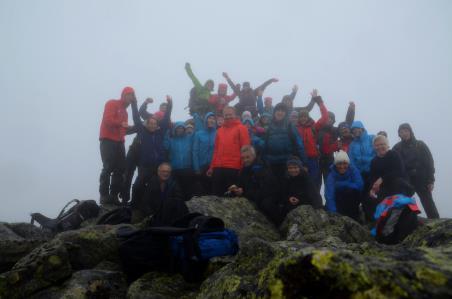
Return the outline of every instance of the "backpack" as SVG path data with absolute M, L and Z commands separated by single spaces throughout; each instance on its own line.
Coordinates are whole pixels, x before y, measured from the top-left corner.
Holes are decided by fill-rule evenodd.
M 411 234 L 418 226 L 418 220 L 417 211 L 413 211 L 409 206 L 405 206 L 401 207 L 394 207 L 389 209 L 386 215 L 381 217 L 377 220 L 376 231 L 376 239 L 378 242 L 390 245 L 391 244 L 397 244 L 404 240 L 407 236 Z
M 83 200 L 73 199 L 65 205 L 56 218 L 54 219 L 47 217 L 39 213 L 31 213 L 31 224 L 34 224 L 34 221 L 38 222 L 42 228 L 47 229 L 55 233 L 69 230 L 78 229 L 83 221 L 92 218 L 97 217 L 99 213 L 100 209 L 95 200 Z M 67 207 L 74 203 L 75 203 L 71 208 L 66 211 Z
M 109 225 L 114 225 L 126 223 L 131 223 L 132 215 L 132 211 L 130 207 L 119 207 L 117 208 L 112 210 L 106 213 L 100 217 L 96 223 L 98 225 L 108 224 Z
M 129 227 L 119 228 L 117 234 L 120 240 L 119 252 L 125 272 L 129 279 L 134 279 L 147 272 L 152 271 L 175 272 L 181 273 L 186 281 L 192 282 L 202 280 L 204 273 L 207 268 L 209 259 L 214 256 L 233 255 L 237 253 L 238 249 L 237 237 L 233 231 L 224 229 L 224 224 L 221 219 L 196 213 L 191 213 L 181 218 L 170 227 L 152 227 L 140 230 L 134 230 Z

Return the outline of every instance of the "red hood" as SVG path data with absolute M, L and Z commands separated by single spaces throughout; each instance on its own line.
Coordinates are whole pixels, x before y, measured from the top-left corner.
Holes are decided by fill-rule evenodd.
M 131 87 L 125 87 L 122 91 L 120 101 L 123 103 L 125 103 L 125 97 L 126 95 L 131 93 L 135 93 L 134 89 Z

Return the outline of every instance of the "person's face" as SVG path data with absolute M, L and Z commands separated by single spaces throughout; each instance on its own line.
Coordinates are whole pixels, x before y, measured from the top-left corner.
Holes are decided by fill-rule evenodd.
M 271 107 L 272 105 L 272 100 L 270 99 L 266 99 L 265 102 L 265 106 L 267 107 Z
M 285 118 L 286 114 L 283 110 L 276 110 L 274 114 L 275 120 L 277 121 L 281 121 Z
M 208 81 L 206 85 L 206 86 L 209 91 L 213 91 L 214 87 L 214 83 L 212 81 Z
M 335 119 L 331 118 L 329 118 L 328 125 L 333 126 L 335 122 Z
M 150 118 L 146 123 L 146 127 L 148 131 L 153 132 L 157 130 L 159 128 L 157 120 L 153 118 Z
M 291 115 L 290 120 L 292 124 L 296 124 L 298 120 L 298 119 L 297 115 Z
M 194 128 L 190 126 L 185 129 L 186 134 L 191 135 L 189 134 L 193 134 L 194 130 Z
M 249 124 L 251 123 L 247 121 L 245 124 L 245 125 L 247 128 L 248 129 L 252 128 L 251 124 Z
M 411 134 L 410 130 L 406 129 L 400 129 L 399 132 L 399 136 L 401 139 L 401 140 L 405 141 L 409 141 L 411 138 Z
M 215 127 L 216 121 L 215 117 L 213 116 L 211 116 L 207 118 L 207 126 L 208 128 L 212 128 Z
M 159 167 L 158 172 L 158 176 L 161 181 L 166 181 L 170 178 L 171 174 L 171 167 L 170 167 L 167 165 L 163 165 Z
M 340 162 L 335 165 L 336 169 L 339 174 L 345 174 L 349 167 L 349 164 L 346 162 Z
M 178 136 L 183 136 L 185 132 L 185 128 L 181 126 L 180 126 L 176 128 L 175 131 L 175 135 Z
M 296 165 L 288 165 L 287 169 L 289 176 L 294 177 L 299 175 L 301 170 L 300 171 L 300 167 Z
M 218 91 L 218 95 L 223 97 L 226 96 L 226 90 L 224 89 L 219 89 Z
M 361 128 L 353 128 L 352 130 L 352 134 L 354 138 L 358 138 L 362 135 L 363 129 Z
M 304 125 L 305 124 L 308 122 L 309 118 L 307 114 L 300 114 L 299 119 L 300 124 Z
M 241 154 L 241 158 L 245 166 L 249 166 L 254 162 L 255 158 L 255 156 L 250 152 L 244 152 L 242 153 Z
M 374 144 L 374 148 L 376 152 L 379 157 L 383 157 L 387 152 L 389 150 L 389 146 L 382 140 L 377 140 Z
M 167 106 L 168 105 L 164 104 L 160 106 L 160 111 L 165 112 L 167 111 Z
M 220 127 L 224 124 L 224 118 L 222 116 L 218 116 L 217 119 L 217 126 Z
M 350 136 L 351 134 L 350 129 L 346 127 L 342 127 L 340 130 L 340 134 L 342 138 L 343 137 Z
M 236 117 L 235 114 L 234 110 L 229 108 L 225 108 L 223 112 L 223 116 L 225 121 L 234 119 Z
M 284 98 L 282 101 L 282 103 L 286 105 L 286 107 L 290 108 L 288 109 L 292 108 L 292 101 L 288 98 Z
M 124 99 L 127 105 L 131 104 L 134 100 L 135 102 L 136 96 L 135 98 L 135 93 L 127 93 L 124 97 Z
M 266 116 L 261 118 L 261 123 L 264 125 L 268 125 L 270 121 L 269 117 Z

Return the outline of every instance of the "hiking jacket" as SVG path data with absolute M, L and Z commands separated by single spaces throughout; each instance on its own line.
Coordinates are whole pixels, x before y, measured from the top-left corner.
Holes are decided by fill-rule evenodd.
M 193 134 L 188 134 L 184 133 L 182 136 L 176 136 L 175 132 L 177 128 L 182 127 L 185 129 L 185 125 L 184 122 L 176 122 L 172 130 L 172 135 L 166 133 L 164 144 L 165 149 L 168 153 L 168 157 L 171 164 L 173 170 L 192 169 L 192 154 Z
M 404 166 L 402 160 L 397 152 L 393 150 L 389 150 L 383 157 L 376 156 L 372 159 L 370 169 L 369 179 L 370 187 L 372 187 L 373 183 L 381 177 L 383 181 L 382 185 L 380 186 L 379 197 L 382 198 L 395 194 L 390 194 L 386 187 L 386 183 L 391 184 L 393 180 L 400 179 L 407 179 L 406 174 Z
M 411 178 L 415 177 L 421 182 L 425 182 L 426 184 L 430 184 L 434 183 L 435 179 L 435 174 L 434 161 L 431 153 L 427 145 L 423 142 L 415 138 L 413 133 L 411 133 L 411 139 L 408 141 L 401 141 L 396 144 L 393 148 L 393 150 L 399 153 L 402 160 L 405 166 L 406 172 Z
M 286 163 L 287 159 L 293 155 L 298 156 L 305 164 L 306 160 L 305 151 L 302 139 L 298 134 L 294 126 L 286 119 L 282 121 L 278 122 L 274 119 L 266 130 L 264 137 L 264 146 L 262 154 L 264 160 L 270 165 Z
M 193 143 L 192 154 L 193 168 L 195 172 L 199 172 L 207 166 L 209 166 L 212 160 L 214 148 L 216 132 L 216 128 L 207 128 L 207 121 L 208 117 L 215 115 L 210 112 L 205 115 L 204 120 L 204 125 L 199 125 L 196 121 L 196 117 L 195 115 L 196 131 L 194 137 Z M 200 130 L 197 126 L 201 126 Z
M 211 95 L 211 93 L 209 89 L 203 85 L 202 85 L 198 79 L 194 74 L 190 66 L 186 70 L 187 74 L 192 81 L 194 85 L 196 97 L 201 100 L 205 101 L 207 103 Z
M 139 209 L 145 216 L 154 215 L 152 223 L 153 226 L 170 226 L 175 221 L 188 213 L 188 209 L 183 199 L 183 194 L 175 179 L 171 177 L 166 183 L 163 192 L 161 189 L 159 178 L 155 176 L 146 184 L 143 196 L 138 202 L 134 204 L 134 208 Z
M 167 161 L 167 156 L 166 151 L 164 147 L 164 140 L 166 133 L 170 126 L 170 120 L 172 105 L 168 105 L 168 109 L 163 120 L 159 123 L 159 127 L 160 127 L 157 131 L 151 132 L 144 126 L 140 119 L 136 102 L 131 104 L 132 110 L 133 118 L 137 132 L 138 137 L 140 141 L 140 155 L 139 166 L 148 168 L 149 167 L 154 167 L 158 166 L 161 162 Z
M 329 157 L 333 156 L 333 152 L 340 150 L 338 147 L 337 140 L 339 136 L 339 132 L 338 127 L 327 125 L 320 129 L 317 136 L 317 140 L 319 147 L 320 155 Z M 347 111 L 346 118 L 345 122 L 351 126 L 354 120 L 355 110 L 351 104 Z M 341 149 L 347 152 L 349 143 L 345 145 L 343 141 L 343 146 Z
M 351 189 L 361 191 L 364 185 L 363 180 L 359 171 L 354 165 L 350 164 L 348 170 L 343 174 L 339 174 L 336 169 L 336 165 L 331 165 L 329 174 L 325 185 L 325 189 L 324 193 L 326 202 L 326 208 L 328 211 L 335 212 L 337 211 L 336 206 L 336 191 L 343 189 Z
M 258 96 L 257 99 L 257 109 L 260 116 L 261 116 L 265 113 L 267 113 L 271 115 L 273 115 L 274 107 L 273 105 L 269 107 L 265 107 L 263 102 L 263 98 L 262 96 Z
M 237 119 L 232 119 L 224 122 L 223 126 L 217 130 L 217 132 L 215 140 L 213 157 L 210 168 L 212 169 L 216 168 L 220 168 L 241 169 L 241 156 L 240 151 L 243 145 L 250 145 L 250 137 L 247 128 Z
M 106 102 L 104 109 L 103 117 L 101 122 L 99 139 L 106 139 L 119 142 L 124 142 L 127 129 L 122 127 L 122 123 L 127 122 L 128 120 L 128 114 L 126 108 L 125 95 L 134 91 L 131 87 L 127 87 L 123 89 L 120 100 L 110 100 Z
M 369 135 L 360 121 L 354 121 L 352 127 L 357 128 L 363 129 L 363 133 L 359 138 L 355 138 L 350 144 L 348 153 L 350 158 L 351 163 L 362 173 L 368 173 L 370 170 L 370 165 L 372 160 L 375 156 L 375 152 L 373 146 L 373 141 L 374 135 Z
M 309 120 L 305 125 L 297 124 L 297 130 L 303 141 L 306 155 L 309 158 L 315 158 L 319 157 L 319 151 L 317 145 L 317 132 L 328 123 L 329 119 L 328 111 L 322 101 L 319 105 L 321 114 L 321 118 L 316 122 L 311 118 Z
M 284 179 L 282 188 L 283 192 L 281 199 L 281 201 L 286 207 L 287 212 L 295 208 L 300 205 L 310 205 L 316 208 L 321 208 L 322 199 L 318 190 L 315 184 L 312 179 L 307 172 L 301 170 L 300 174 L 295 177 L 288 176 Z M 289 203 L 289 197 L 295 197 L 299 199 L 299 203 L 295 206 Z

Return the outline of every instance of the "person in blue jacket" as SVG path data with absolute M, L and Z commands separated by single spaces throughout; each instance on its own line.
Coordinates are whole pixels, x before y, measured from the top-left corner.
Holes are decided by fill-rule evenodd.
M 358 221 L 359 219 L 359 210 L 362 188 L 363 190 L 363 181 L 358 169 L 352 164 L 351 165 L 347 153 L 341 150 L 335 156 L 334 161 L 334 165 L 332 165 L 326 182 L 325 189 L 326 209 L 331 212 L 336 212 L 343 215 L 348 216 Z
M 273 117 L 271 122 L 263 137 L 264 141 L 264 146 L 262 150 L 262 159 L 270 166 L 273 173 L 280 181 L 284 176 L 286 172 L 286 163 L 289 157 L 294 156 L 298 156 L 302 162 L 306 162 L 306 158 L 302 139 L 296 131 L 295 127 L 288 121 L 287 110 L 286 104 L 279 103 L 274 107 Z
M 252 145 L 256 151 L 258 157 L 260 157 L 260 155 L 264 146 L 264 141 L 256 135 L 254 122 L 251 118 L 247 118 L 241 121 L 248 128 L 249 136 L 250 136 Z
M 168 109 L 164 117 L 160 122 L 153 116 L 150 117 L 142 124 L 139 114 L 136 101 L 132 103 L 132 111 L 134 123 L 139 141 L 139 150 L 138 173 L 132 188 L 132 204 L 141 198 L 144 190 L 145 185 L 149 182 L 152 177 L 157 174 L 157 169 L 160 164 L 167 161 L 165 148 L 164 147 L 164 140 L 166 133 L 170 126 L 170 120 L 172 108 L 172 98 L 167 96 Z
M 184 195 L 186 201 L 191 199 L 193 192 L 194 177 L 192 167 L 192 154 L 193 134 L 187 133 L 185 122 L 176 122 L 173 127 L 172 134 L 167 134 L 164 141 L 164 146 L 168 153 L 169 160 L 171 164 L 174 177 L 178 182 Z
M 216 134 L 216 118 L 214 113 L 210 112 L 205 115 L 204 120 L 201 119 L 198 114 L 194 114 L 195 126 L 195 132 L 193 142 L 192 153 L 193 169 L 195 173 L 197 181 L 196 186 L 195 195 L 202 195 L 211 194 L 211 178 L 206 175 L 210 165 L 213 155 L 214 145 Z
M 360 172 L 363 176 L 363 178 L 368 176 L 372 159 L 374 158 L 376 154 L 373 145 L 373 141 L 374 135 L 369 135 L 361 121 L 354 121 L 351 128 L 352 134 L 354 138 L 350 145 L 348 153 L 351 162 Z

